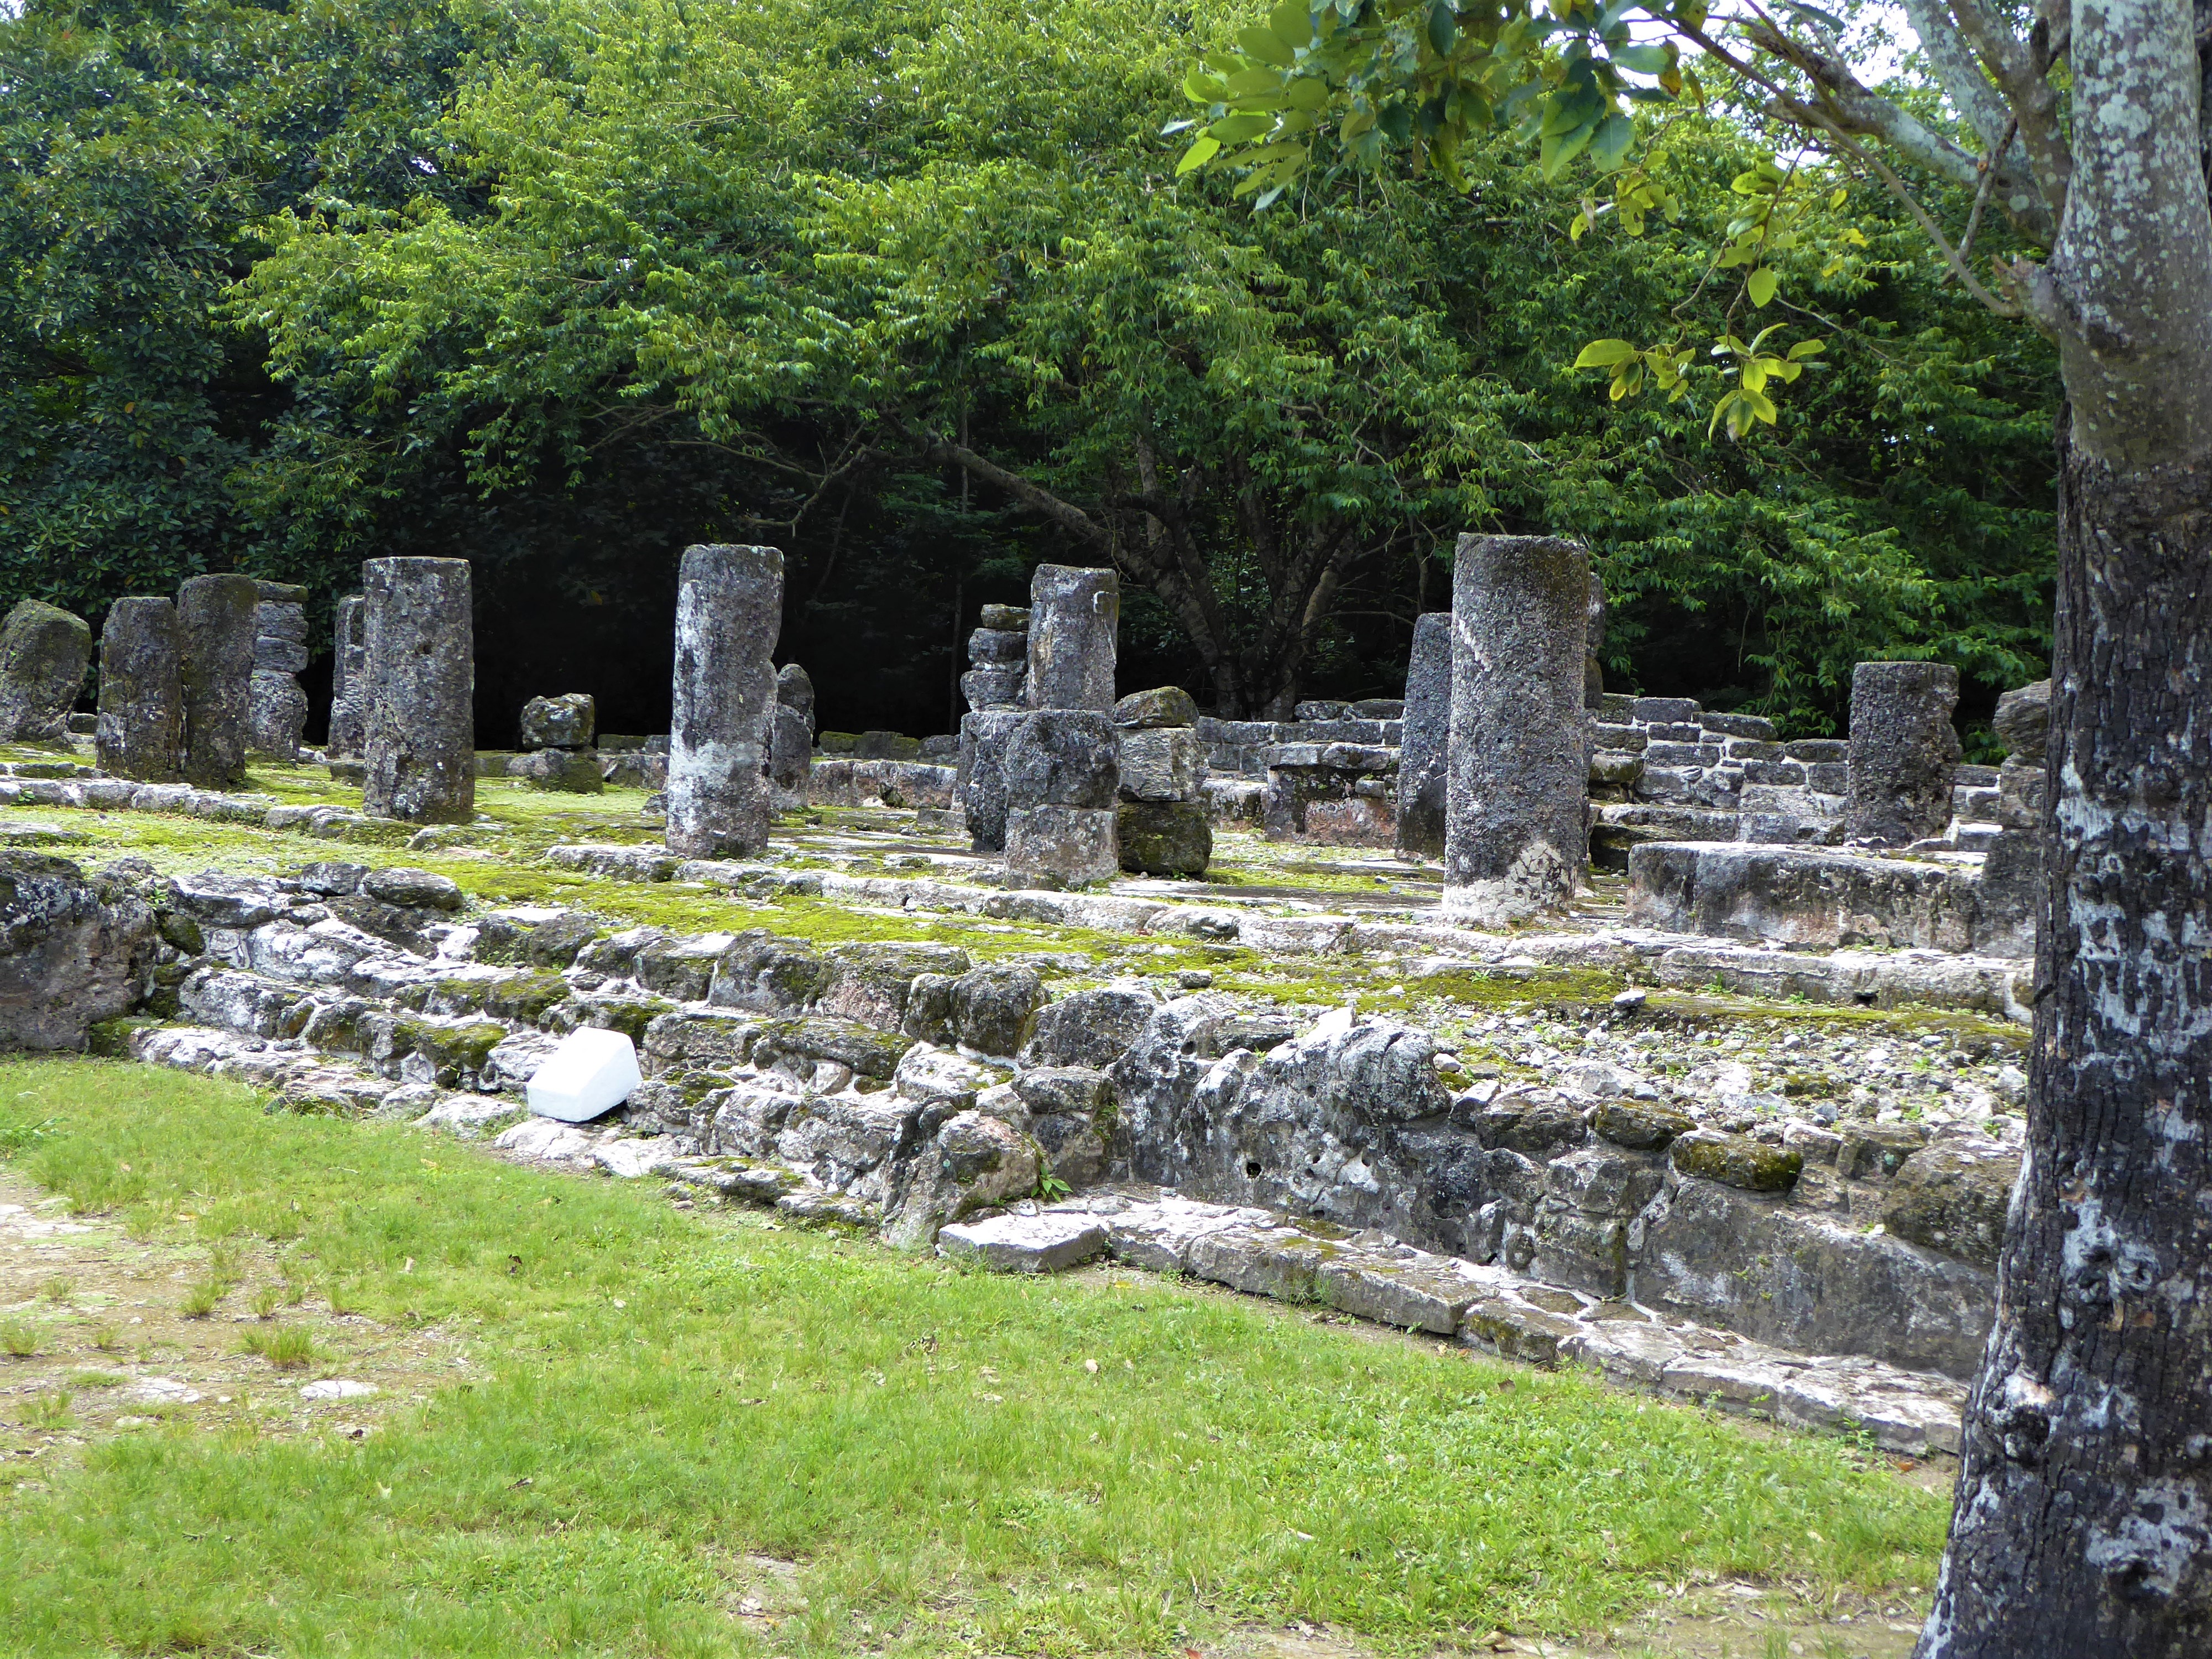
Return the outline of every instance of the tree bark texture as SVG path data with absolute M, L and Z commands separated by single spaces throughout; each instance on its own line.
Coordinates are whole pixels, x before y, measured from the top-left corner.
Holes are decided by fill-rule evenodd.
M 2212 466 L 2124 475 L 2066 445 L 2062 464 L 2061 569 L 2046 790 L 2047 908 L 2038 943 L 2038 1005 L 2026 1156 L 2001 1263 L 1998 1316 L 1969 1408 L 1952 1538 L 1919 1655 L 1925 1659 L 1986 1659 L 2027 1655 L 2195 1659 L 2212 1651 Z

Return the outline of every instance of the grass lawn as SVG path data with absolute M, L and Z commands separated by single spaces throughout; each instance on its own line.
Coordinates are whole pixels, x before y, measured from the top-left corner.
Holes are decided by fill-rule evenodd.
M 1311 1315 L 1109 1269 L 1047 1282 L 989 1277 L 741 1212 L 678 1210 L 655 1187 L 526 1171 L 404 1127 L 269 1114 L 247 1089 L 154 1068 L 74 1060 L 0 1064 L 0 1139 L 12 1175 L 103 1216 L 131 1275 L 112 1296 L 69 1283 L 29 1291 L 30 1246 L 14 1257 L 0 1405 L 12 1446 L 44 1431 L 49 1453 L 1 1468 L 0 1626 L 8 1654 L 618 1655 L 1173 1652 L 1247 1624 L 1311 1620 L 1407 1653 L 1507 1631 L 1568 1633 L 1604 1629 L 1690 1581 L 1789 1579 L 1819 1592 L 1920 1595 L 1932 1577 L 1947 1506 L 1847 1442 L 1763 1433 L 1565 1375 L 1498 1366 L 1442 1346 L 1317 1324 Z M 120 1427 L 106 1401 L 166 1363 L 191 1331 L 246 1378 L 221 1410 L 158 1412 Z M 366 1376 L 404 1348 L 410 1380 L 341 1413 L 303 1411 L 297 1387 L 315 1376 Z

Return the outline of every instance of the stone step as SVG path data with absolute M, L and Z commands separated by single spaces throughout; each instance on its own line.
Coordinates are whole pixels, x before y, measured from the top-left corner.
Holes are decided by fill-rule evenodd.
M 1882 1449 L 1910 1455 L 1958 1451 L 1966 1386 L 1947 1377 L 1902 1370 L 1861 1357 L 1802 1355 L 1622 1304 L 1534 1283 L 1508 1270 L 1416 1249 L 1382 1236 L 1299 1224 L 1267 1210 L 1100 1192 L 1069 1200 L 951 1224 L 939 1232 L 938 1253 L 1000 1272 L 1058 1272 L 1103 1255 L 1146 1271 L 1182 1273 L 1275 1300 L 1319 1304 L 1364 1320 L 1452 1338 L 1468 1346 L 1540 1365 L 1586 1364 L 1621 1382 L 1802 1427 L 1869 1433 Z

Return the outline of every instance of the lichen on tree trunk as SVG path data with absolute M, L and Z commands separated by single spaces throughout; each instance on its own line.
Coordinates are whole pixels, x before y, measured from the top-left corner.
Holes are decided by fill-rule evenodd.
M 2212 1288 L 2201 1282 L 2212 1255 L 2212 465 L 2120 472 L 2062 441 L 2059 590 L 2046 797 L 2048 907 L 2037 948 L 2039 990 L 2027 1152 L 1999 1272 L 2000 1312 L 1969 1409 L 1953 1537 L 1920 1654 L 1925 1659 L 2033 1655 L 2197 1659 L 2212 1650 Z

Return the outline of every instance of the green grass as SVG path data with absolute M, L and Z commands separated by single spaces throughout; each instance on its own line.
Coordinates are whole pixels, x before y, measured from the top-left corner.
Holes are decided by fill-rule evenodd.
M 1569 1375 L 1509 1371 L 1432 1343 L 1370 1339 L 1267 1304 L 1124 1274 L 1046 1281 L 978 1275 L 740 1213 L 682 1212 L 640 1185 L 536 1175 L 398 1127 L 264 1114 L 258 1096 L 221 1081 L 94 1061 L 0 1066 L 0 1119 L 48 1123 L 13 1167 L 88 1211 L 117 1212 L 167 1248 L 226 1255 L 280 1249 L 283 1274 L 386 1324 L 456 1344 L 469 1363 L 421 1407 L 399 1406 L 368 1438 L 281 1437 L 185 1419 L 100 1442 L 0 1502 L 0 1620 L 12 1655 L 205 1650 L 362 1655 L 1162 1652 L 1246 1620 L 1328 1622 L 1407 1653 L 1496 1627 L 1571 1633 L 1626 1616 L 1698 1571 L 1871 1589 L 1928 1584 L 1944 1510 L 1842 1441 L 1763 1435 Z M 731 1619 L 726 1606 L 747 1552 L 801 1561 L 806 1610 L 777 1630 Z

